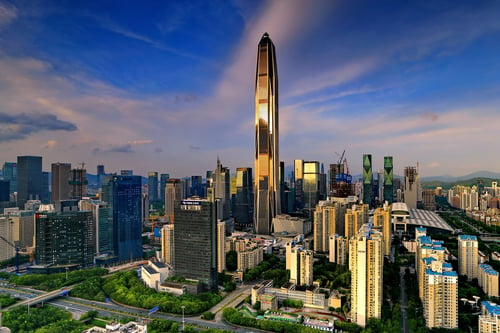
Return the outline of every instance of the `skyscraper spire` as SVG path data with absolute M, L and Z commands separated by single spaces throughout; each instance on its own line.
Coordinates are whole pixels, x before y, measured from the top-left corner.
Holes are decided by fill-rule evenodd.
M 272 230 L 272 218 L 281 213 L 279 186 L 279 166 L 278 113 L 278 82 L 275 49 L 267 31 L 262 37 L 258 46 L 257 63 L 255 87 L 255 119 L 256 133 L 255 142 L 256 146 L 255 157 L 255 186 L 254 229 L 257 234 L 270 234 Z

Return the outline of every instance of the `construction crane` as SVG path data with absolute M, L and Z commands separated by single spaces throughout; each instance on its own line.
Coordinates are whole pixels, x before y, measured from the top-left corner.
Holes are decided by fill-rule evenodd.
M 347 159 L 345 156 L 346 150 L 344 150 L 342 154 L 340 154 L 337 152 L 334 153 L 338 155 L 336 156 L 339 156 L 339 159 L 337 163 L 339 166 L 342 165 L 344 166 L 344 173 L 346 174 L 350 174 L 349 171 L 347 160 Z
M 17 275 L 19 272 L 19 254 L 20 248 L 17 246 L 16 246 L 8 240 L 2 236 L 0 234 L 0 239 L 1 239 L 7 243 L 9 245 L 15 249 L 16 253 L 15 257 L 16 273 Z

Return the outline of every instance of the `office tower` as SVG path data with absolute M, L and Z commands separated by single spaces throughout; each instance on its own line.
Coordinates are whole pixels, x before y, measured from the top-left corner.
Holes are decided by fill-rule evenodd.
M 205 192 L 203 186 L 202 180 L 202 176 L 191 176 L 191 182 L 190 195 L 193 196 L 205 197 Z
M 17 173 L 18 207 L 22 208 L 27 200 L 41 200 L 43 178 L 42 175 L 42 157 L 38 156 L 17 156 Z
M 17 163 L 11 162 L 5 162 L 2 168 L 2 176 L 4 180 L 8 180 L 10 182 L 9 185 L 9 193 L 12 193 L 17 192 Z
M 7 180 L 0 180 L 0 202 L 8 202 L 10 199 L 10 182 Z
M 231 205 L 230 198 L 230 173 L 228 168 L 222 166 L 222 165 L 218 157 L 216 168 L 212 175 L 213 197 L 214 202 L 217 198 L 217 203 L 220 207 L 217 207 L 217 219 L 222 221 L 228 219 L 231 213 L 230 210 Z
M 71 211 L 57 212 L 53 211 L 51 212 L 40 212 L 35 215 L 35 260 L 38 265 L 76 265 L 89 266 L 93 264 L 94 257 L 96 254 L 95 229 L 95 224 L 91 211 Z
M 225 236 L 225 226 L 226 226 L 225 222 L 217 222 L 217 270 L 220 274 L 221 273 L 226 269 L 226 265 Z
M 279 166 L 279 178 L 280 184 L 279 189 L 280 197 L 281 211 L 276 214 L 284 214 L 288 213 L 288 204 L 286 191 L 287 187 L 285 181 L 285 163 L 284 161 L 280 161 Z
M 156 203 L 158 200 L 158 173 L 156 172 L 148 172 L 148 195 L 150 203 Z
M 300 211 L 304 206 L 303 183 L 303 160 L 294 160 L 294 178 L 295 200 L 295 207 L 297 211 Z
M 104 178 L 102 188 L 102 200 L 107 202 L 112 214 L 113 222 L 113 252 L 119 261 L 130 260 L 137 258 L 142 258 L 142 231 L 141 208 L 141 191 L 142 181 L 140 176 L 128 176 L 112 174 Z
M 383 190 L 383 197 L 384 201 L 386 201 L 390 204 L 392 204 L 394 200 L 394 196 L 393 177 L 394 179 L 393 170 L 393 157 L 391 156 L 385 156 L 384 159 L 384 167 Z
M 8 208 L 4 210 L 4 215 L 0 215 L 1 216 L 7 217 L 10 221 L 12 228 L 12 236 L 14 243 L 20 247 L 20 249 L 33 246 L 34 232 L 34 211 L 20 210 L 16 207 L 17 208 Z M 1 231 L 0 235 L 2 235 Z
M 303 187 L 304 207 L 307 212 L 310 219 L 312 219 L 313 215 L 313 210 L 316 205 L 319 201 L 319 185 L 320 181 L 319 162 L 315 161 L 304 161 L 303 166 Z
M 409 166 L 404 169 L 405 184 L 404 191 L 404 201 L 409 209 L 417 209 L 418 193 L 418 186 L 417 182 L 418 176 L 417 168 L 415 167 Z
M 66 200 L 70 198 L 70 185 L 71 163 L 58 163 L 60 162 L 51 164 L 52 179 L 51 183 L 52 195 L 52 204 L 60 200 Z
M 255 205 L 254 230 L 259 234 L 270 234 L 272 230 L 272 218 L 281 212 L 279 185 L 279 169 L 278 94 L 278 80 L 276 62 L 275 48 L 268 34 L 264 33 L 258 45 L 256 78 L 255 83 L 255 124 L 256 128 L 255 137 L 256 148 L 255 161 Z
M 97 182 L 98 188 L 101 188 L 102 182 L 105 176 L 105 170 L 104 165 L 100 164 L 101 165 L 97 165 Z
M 373 218 L 373 225 L 376 226 L 381 227 L 384 241 L 384 255 L 389 257 L 391 252 L 392 234 L 391 217 L 390 206 L 385 205 L 381 208 L 377 208 L 374 213 Z
M 51 202 L 50 193 L 50 176 L 49 172 L 45 171 L 42 171 L 42 190 L 41 194 L 40 199 L 43 204 L 48 204 Z
M 106 202 L 90 199 L 83 199 L 78 202 L 78 207 L 80 211 L 90 211 L 96 224 L 95 228 L 96 250 L 96 255 L 112 254 L 114 253 L 113 240 L 113 220 L 112 211 Z
M 383 239 L 382 235 L 379 231 L 372 229 L 370 224 L 364 224 L 360 229 L 359 233 L 349 240 L 349 268 L 351 272 L 351 320 L 361 326 L 365 326 L 369 318 L 381 318 L 382 298 L 383 290 L 382 286 L 383 278 Z
M 217 286 L 217 233 L 216 210 L 214 203 L 205 199 L 187 199 L 180 201 L 176 201 L 174 210 L 175 220 L 174 244 L 175 248 L 175 269 L 176 275 L 186 278 L 198 280 L 210 290 L 216 290 Z
M 372 163 L 372 159 L 371 154 L 364 154 L 363 157 L 363 202 L 371 207 L 373 204 L 373 184 Z
M 180 200 L 184 197 L 183 192 L 183 188 L 181 179 L 166 179 L 165 202 L 165 214 L 169 219 L 170 222 L 174 222 L 175 218 L 174 214 L 174 210 L 175 202 Z
M 13 225 L 11 222 L 10 217 L 5 215 L 0 215 L 0 261 L 7 260 L 15 256 L 15 253 Z
M 339 265 L 346 265 L 347 261 L 348 251 L 348 239 L 345 237 L 337 235 L 339 234 L 334 234 L 329 236 L 329 261 L 335 263 Z
M 83 198 L 86 194 L 86 187 L 87 183 L 86 174 L 86 169 L 84 169 L 83 163 L 81 168 L 72 169 L 70 174 L 70 178 L 69 182 L 70 186 L 70 198 L 72 199 L 79 200 Z
M 481 313 L 478 318 L 478 333 L 500 333 L 500 306 L 490 301 L 481 301 Z
M 169 174 L 160 174 L 160 187 L 159 194 L 160 196 L 159 198 L 165 207 L 165 194 L 167 178 L 168 179 L 170 178 Z
M 329 201 L 320 201 L 316 206 L 314 213 L 314 219 L 313 232 L 314 242 L 313 247 L 314 251 L 325 252 L 329 251 L 329 237 L 337 233 L 337 224 L 338 212 L 336 208 L 337 205 L 333 202 Z
M 435 191 L 432 189 L 425 189 L 422 191 L 423 201 L 423 206 L 424 210 L 435 211 L 436 209 Z M 477 207 L 477 200 L 478 198 L 476 194 L 476 206 L 472 207 Z
M 471 280 L 478 277 L 478 241 L 476 236 L 470 235 L 458 235 L 458 274 L 467 276 L 467 280 L 471 281 Z
M 161 256 L 164 263 L 171 265 L 175 267 L 174 262 L 175 257 L 174 255 L 175 251 L 174 238 L 174 224 L 167 224 L 162 227 L 161 234 L 161 248 L 162 254 Z
M 234 201 L 234 210 L 233 215 L 237 224 L 241 225 L 248 226 L 252 223 L 253 213 L 253 191 L 252 168 L 237 168 L 236 173 L 236 192 Z
M 455 271 L 453 271 L 451 264 L 440 261 L 433 261 L 428 269 L 426 269 L 424 277 L 424 296 L 422 301 L 424 310 L 424 315 L 427 328 L 439 328 L 454 329 L 458 328 L 458 277 Z
M 308 286 L 312 284 L 313 280 L 313 252 L 310 250 L 306 250 L 301 246 L 294 246 L 290 243 L 289 247 L 286 259 L 286 265 L 290 271 L 290 278 L 289 282 L 299 285 Z
M 494 270 L 492 266 L 482 263 L 484 264 L 479 264 L 479 273 L 478 284 L 482 289 L 484 293 L 491 297 L 499 297 L 499 271 Z

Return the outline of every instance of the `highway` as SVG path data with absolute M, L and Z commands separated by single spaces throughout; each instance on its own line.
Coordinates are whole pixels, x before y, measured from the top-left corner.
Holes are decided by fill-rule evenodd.
M 67 296 L 58 298 L 45 303 L 64 309 L 72 313 L 74 318 L 79 318 L 82 314 L 92 310 L 97 310 L 100 316 L 113 318 L 122 317 L 127 317 L 138 318 L 146 320 L 157 318 L 167 320 L 175 321 L 182 324 L 182 316 L 158 312 L 148 315 L 148 310 L 112 303 L 91 301 Z M 210 321 L 204 320 L 197 316 L 190 317 L 185 316 L 184 320 L 186 325 L 195 325 L 201 327 L 205 327 L 229 330 L 242 333 L 258 330 L 253 329 L 241 328 L 235 327 L 226 323 L 222 320 L 218 321 Z M 10 287 L 0 286 L 0 292 L 9 293 L 15 297 L 22 298 L 27 306 L 31 295 L 35 294 L 33 290 L 20 287 Z M 245 286 L 236 290 L 230 294 L 220 303 L 216 306 L 221 310 L 225 307 L 224 304 L 230 303 L 231 307 L 238 299 L 243 299 L 247 296 L 251 286 Z M 39 295 L 47 293 L 38 291 Z M 16 306 L 20 303 L 18 303 L 12 306 Z

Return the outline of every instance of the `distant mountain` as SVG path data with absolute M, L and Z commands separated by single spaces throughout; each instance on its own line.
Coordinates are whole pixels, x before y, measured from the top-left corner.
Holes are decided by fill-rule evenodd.
M 447 175 L 436 176 L 422 177 L 421 180 L 423 182 L 440 181 L 445 182 L 455 182 L 473 179 L 474 178 L 483 178 L 496 179 L 500 179 L 500 173 L 494 172 L 486 171 L 482 170 L 484 171 L 479 171 L 463 176 L 458 177 Z

